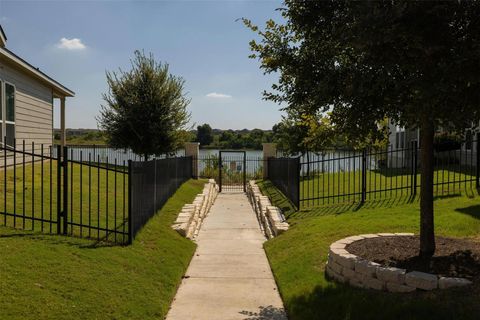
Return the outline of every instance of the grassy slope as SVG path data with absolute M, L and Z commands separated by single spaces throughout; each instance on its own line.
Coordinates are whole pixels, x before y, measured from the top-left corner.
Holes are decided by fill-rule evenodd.
M 268 193 L 276 204 L 285 208 L 292 228 L 287 232 L 264 245 L 291 320 L 306 319 L 477 319 L 480 312 L 479 300 L 480 296 L 479 288 L 441 291 L 409 295 L 393 294 L 352 288 L 327 281 L 324 276 L 324 269 L 329 245 L 336 240 L 355 234 L 383 232 L 413 232 L 418 233 L 419 227 L 418 201 L 409 204 L 402 200 L 385 203 L 371 203 L 358 210 L 351 206 L 325 208 L 308 211 L 295 212 L 281 194 L 267 182 L 261 184 L 262 189 Z M 479 198 L 451 197 L 436 200 L 436 234 L 457 237 L 480 237 L 480 209 Z
M 191 202 L 197 193 L 201 192 L 204 181 L 190 180 L 184 184 L 149 223 L 140 231 L 132 246 L 96 247 L 93 242 L 75 238 L 28 233 L 0 227 L 0 318 L 12 319 L 161 319 L 165 316 L 181 279 L 195 250 L 195 244 L 174 232 L 170 226 L 184 203 Z

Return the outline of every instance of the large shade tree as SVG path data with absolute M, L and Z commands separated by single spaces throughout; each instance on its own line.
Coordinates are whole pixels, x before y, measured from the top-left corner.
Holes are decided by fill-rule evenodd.
M 135 153 L 144 155 L 147 160 L 150 155 L 171 154 L 179 148 L 185 137 L 186 126 L 190 118 L 187 108 L 189 100 L 184 93 L 184 79 L 169 74 L 168 65 L 155 61 L 153 54 L 148 55 L 136 50 L 130 71 L 107 72 L 107 82 L 110 90 L 102 96 L 107 104 L 102 106 L 100 115 L 98 119 L 99 125 L 105 132 L 109 145 L 116 148 L 132 149 Z
M 281 103 L 285 103 L 292 109 L 309 107 L 314 111 L 331 111 L 331 118 L 335 127 L 351 137 L 366 137 L 379 132 L 378 123 L 387 117 L 396 124 L 420 130 L 421 146 L 420 254 L 427 258 L 435 252 L 433 191 L 434 175 L 434 134 L 436 129 L 461 130 L 480 118 L 480 1 L 442 1 L 434 2 L 412 1 L 370 1 L 366 2 L 285 0 L 282 10 L 283 22 L 267 21 L 265 28 L 261 29 L 244 19 L 245 24 L 260 35 L 260 41 L 251 41 L 252 57 L 260 59 L 261 67 L 267 73 L 278 73 L 279 79 L 271 92 L 265 92 L 265 98 Z

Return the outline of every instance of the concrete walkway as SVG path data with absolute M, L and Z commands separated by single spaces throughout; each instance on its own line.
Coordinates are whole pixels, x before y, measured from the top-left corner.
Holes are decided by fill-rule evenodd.
M 220 193 L 203 224 L 197 239 L 198 247 L 167 316 L 167 320 L 186 320 L 190 319 L 227 320 L 233 319 L 266 320 L 275 320 L 286 319 L 281 299 L 262 245 L 265 239 L 261 232 L 254 212 L 245 194 L 230 194 Z

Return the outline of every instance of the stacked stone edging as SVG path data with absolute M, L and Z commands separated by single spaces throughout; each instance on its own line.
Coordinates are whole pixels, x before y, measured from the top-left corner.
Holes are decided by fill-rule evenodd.
M 247 196 L 257 216 L 261 229 L 265 236 L 269 239 L 279 235 L 288 229 L 289 225 L 286 221 L 281 211 L 278 207 L 272 205 L 268 197 L 263 195 L 254 180 L 250 180 L 247 186 Z
M 363 239 L 386 236 L 413 236 L 413 233 L 382 233 L 378 234 L 366 234 L 344 238 L 333 243 L 330 247 L 326 269 L 327 276 L 341 283 L 347 283 L 356 287 L 387 291 L 392 292 L 412 292 L 418 290 L 430 290 L 464 286 L 472 284 L 472 282 L 464 278 L 443 277 L 433 274 L 415 271 L 408 272 L 404 269 L 382 266 L 377 263 L 369 261 L 352 254 L 346 250 L 347 245 Z
M 209 179 L 208 183 L 206 183 L 202 192 L 196 196 L 192 204 L 185 204 L 182 209 L 172 227 L 176 231 L 183 236 L 193 240 L 197 236 L 204 218 L 206 217 L 218 194 L 219 190 L 218 186 L 214 180 L 215 179 Z

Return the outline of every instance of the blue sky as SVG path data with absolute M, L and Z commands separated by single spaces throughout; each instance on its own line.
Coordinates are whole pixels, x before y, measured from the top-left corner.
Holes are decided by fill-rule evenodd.
M 268 18 L 279 19 L 279 13 L 274 10 L 282 5 L 279 1 L 77 1 L 10 1 L 0 0 L 0 21 L 8 38 L 7 47 L 77 93 L 75 97 L 67 101 L 67 126 L 73 128 L 96 128 L 97 124 L 95 118 L 103 101 L 100 95 L 106 91 L 105 70 L 128 69 L 134 50 L 141 49 L 154 54 L 156 59 L 169 63 L 171 73 L 185 78 L 187 92 L 192 101 L 189 107 L 192 115 L 192 124 L 210 123 L 214 128 L 228 129 L 256 128 L 269 129 L 280 119 L 279 105 L 262 100 L 261 92 L 269 88 L 275 77 L 263 75 L 257 61 L 247 58 L 250 53 L 248 42 L 256 36 L 236 19 L 245 17 L 262 26 Z M 58 111 L 54 119 L 58 127 Z

